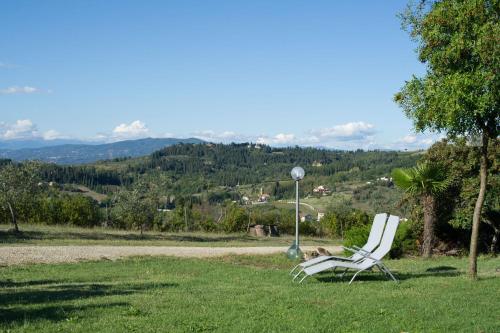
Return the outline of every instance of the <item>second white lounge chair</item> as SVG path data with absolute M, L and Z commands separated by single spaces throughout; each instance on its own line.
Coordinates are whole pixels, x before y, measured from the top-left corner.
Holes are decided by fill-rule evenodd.
M 363 247 L 354 249 L 344 248 L 352 251 L 353 255 L 349 257 L 329 256 L 325 256 L 325 255 L 317 257 L 301 263 L 295 266 L 290 272 L 291 275 L 297 268 L 301 268 L 296 275 L 298 275 L 302 272 L 304 268 L 329 260 L 335 260 L 356 261 L 364 258 L 364 254 L 368 254 L 374 251 L 374 250 L 380 243 L 386 222 L 388 215 L 385 213 L 381 213 L 375 215 L 367 242 L 365 244 Z
M 344 274 L 350 269 L 356 270 L 356 272 L 348 283 L 351 284 L 359 273 L 370 269 L 376 266 L 380 271 L 389 276 L 396 282 L 398 281 L 386 266 L 382 263 L 382 259 L 391 249 L 392 245 L 399 223 L 399 217 L 391 215 L 388 220 L 379 246 L 373 253 L 365 255 L 365 258 L 356 262 L 350 262 L 334 260 L 325 261 L 321 263 L 307 267 L 302 271 L 304 275 L 299 283 L 309 276 L 330 269 L 345 268 Z M 299 275 L 299 274 L 294 277 L 294 281 Z

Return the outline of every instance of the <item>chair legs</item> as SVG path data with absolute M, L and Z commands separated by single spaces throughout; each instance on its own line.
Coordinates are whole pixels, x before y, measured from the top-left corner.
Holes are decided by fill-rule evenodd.
M 301 265 L 299 264 L 294 267 L 293 268 L 290 272 L 289 274 L 292 275 L 295 270 Z
M 393 281 L 397 283 L 399 282 L 392 273 L 386 266 L 382 264 L 381 266 L 378 266 L 380 270 L 384 272 L 386 276 L 388 275 Z
M 375 266 L 386 276 L 393 280 L 393 281 L 397 283 L 399 282 L 389 269 L 381 263 Z M 351 284 L 360 273 L 368 270 L 372 271 L 372 267 L 369 268 L 360 270 L 359 270 L 353 275 L 349 282 L 349 286 Z M 303 270 L 301 270 L 296 274 L 295 274 L 292 280 L 293 281 L 294 281 L 299 277 L 302 272 L 303 274 Z M 346 268 L 342 273 L 338 275 L 342 280 L 348 270 L 348 268 Z M 309 275 L 305 274 L 304 275 L 298 282 L 299 284 L 303 282 Z M 333 271 L 335 274 L 337 267 L 333 267 Z

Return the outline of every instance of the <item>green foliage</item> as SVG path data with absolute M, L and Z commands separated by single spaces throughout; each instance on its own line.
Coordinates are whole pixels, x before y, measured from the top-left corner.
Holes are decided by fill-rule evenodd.
M 199 226 L 202 231 L 211 232 L 217 231 L 218 227 L 213 218 L 209 217 L 207 218 L 201 219 Z
M 39 180 L 39 174 L 38 172 L 40 165 L 34 162 L 31 162 L 19 165 L 8 163 L 0 167 L 0 206 L 5 212 L 1 215 L 9 217 L 16 230 L 18 229 L 17 220 L 20 217 L 27 221 L 33 208 L 37 195 L 40 191 Z
M 450 186 L 447 191 L 438 197 L 437 204 L 437 210 L 439 223 L 438 236 L 442 241 L 455 243 L 459 242 L 466 247 L 469 243 L 468 236 L 472 226 L 472 217 L 479 190 L 479 181 L 478 177 L 480 164 L 479 159 L 480 152 L 478 148 L 467 144 L 464 139 L 453 141 L 444 140 L 433 145 L 422 158 L 432 163 L 439 161 L 444 167 L 450 180 Z M 486 196 L 481 216 L 482 225 L 480 229 L 480 250 L 485 251 L 487 244 L 491 244 L 497 231 L 500 227 L 500 202 L 500 140 L 490 140 L 488 151 L 489 170 Z
M 365 244 L 368 239 L 369 234 L 371 229 L 371 225 L 364 225 L 360 224 L 362 225 L 357 225 L 352 227 L 346 231 L 343 244 L 345 247 L 349 247 L 351 248 L 355 245 L 361 248 Z M 346 256 L 352 255 L 352 251 L 345 250 L 344 252 Z
M 133 190 L 123 190 L 118 193 L 116 205 L 113 208 L 114 222 L 117 223 L 120 227 L 140 229 L 142 231 L 151 227 L 155 219 L 155 215 L 157 214 L 157 204 L 158 200 L 152 188 L 150 188 L 151 184 L 147 184 L 141 181 L 135 184 Z
M 299 233 L 302 235 L 314 236 L 318 234 L 318 227 L 317 222 L 313 221 L 305 221 L 299 223 Z
M 57 196 L 43 197 L 35 203 L 36 207 L 30 215 L 30 219 L 37 223 L 41 223 L 59 225 L 63 224 L 84 227 L 91 227 L 100 225 L 101 217 L 98 204 L 93 199 L 80 195 L 61 195 Z
M 408 221 L 403 221 L 399 224 L 389 255 L 390 258 L 399 258 L 404 255 L 415 254 L 418 249 L 416 235 L 414 229 L 414 225 Z M 348 230 L 346 232 L 344 240 L 344 246 L 352 248 L 354 246 L 362 247 L 368 239 L 371 228 L 371 225 L 366 225 L 360 224 L 352 227 Z M 344 250 L 344 255 L 348 256 L 352 255 L 352 251 Z
M 353 190 L 353 196 L 350 205 L 354 207 L 370 213 L 371 214 L 375 214 L 379 212 L 391 212 L 391 214 L 401 216 L 407 216 L 409 211 L 408 207 L 399 204 L 403 196 L 403 191 L 398 188 L 391 182 L 376 182 L 378 183 L 366 184 Z
M 446 131 L 451 136 L 482 134 L 485 130 L 492 139 L 498 136 L 500 80 L 497 73 L 500 66 L 500 44 L 497 39 L 500 34 L 500 8 L 498 0 L 463 1 L 457 0 L 432 1 L 429 7 L 421 6 L 410 8 L 402 15 L 404 25 L 419 44 L 419 60 L 427 65 L 427 73 L 423 78 L 412 77 L 395 97 L 395 101 L 401 106 L 408 117 L 414 120 L 415 128 L 422 131 L 426 129 Z
M 500 78 L 497 71 L 500 66 L 500 44 L 497 39 L 500 34 L 500 2 L 496 0 L 478 0 L 474 1 L 452 0 L 436 0 L 426 7 L 424 1 L 414 8 L 409 7 L 406 13 L 402 15 L 403 21 L 412 36 L 419 44 L 419 60 L 427 65 L 427 71 L 424 77 L 419 78 L 414 76 L 395 96 L 395 100 L 403 109 L 406 115 L 413 120 L 416 131 L 445 131 L 451 138 L 465 136 L 474 141 L 480 138 L 481 156 L 480 190 L 472 217 L 472 225 L 470 245 L 470 277 L 477 278 L 477 260 L 480 219 L 484 202 L 487 183 L 488 165 L 487 161 L 489 141 L 496 140 L 500 132 Z
M 321 234 L 322 233 L 327 236 L 337 238 L 339 237 L 344 238 L 346 234 L 346 232 L 355 226 L 364 225 L 370 224 L 370 216 L 366 213 L 362 211 L 355 209 L 342 207 L 338 206 L 339 207 L 331 208 L 320 221 Z
M 62 200 L 62 204 L 60 208 L 61 219 L 67 224 L 84 227 L 90 227 L 94 226 L 99 225 L 100 217 L 98 206 L 95 203 L 91 198 L 80 195 L 76 195 L 72 196 L 67 196 Z
M 235 204 L 232 204 L 227 207 L 227 212 L 221 222 L 221 227 L 223 231 L 228 232 L 238 232 L 245 231 L 249 223 L 249 218 L 247 212 L 242 208 Z
M 390 258 L 399 258 L 405 255 L 414 255 L 418 254 L 418 243 L 418 232 L 415 231 L 422 225 L 420 224 L 416 224 L 410 221 L 401 221 L 398 227 L 392 246 L 391 250 L 389 254 Z
M 393 169 L 392 176 L 395 184 L 409 194 L 413 196 L 430 195 L 435 196 L 445 191 L 450 183 L 443 170 L 439 165 L 426 162 L 422 163 L 418 163 L 417 166 L 409 169 Z
M 289 169 L 298 164 L 302 165 L 310 177 L 304 180 L 301 190 L 311 191 L 314 185 L 312 179 L 320 179 L 329 183 L 333 187 L 336 182 L 348 180 L 369 180 L 389 173 L 394 167 L 409 167 L 415 163 L 418 157 L 411 153 L 376 151 L 333 151 L 311 148 L 275 148 L 245 144 L 181 144 L 168 147 L 154 153 L 150 156 L 120 161 L 104 161 L 91 165 L 61 166 L 50 164 L 44 164 L 41 173 L 44 180 L 62 183 L 73 183 L 82 184 L 94 190 L 110 194 L 119 186 L 130 187 L 136 180 L 138 174 L 143 179 L 162 184 L 161 188 L 175 195 L 188 195 L 204 192 L 217 186 L 231 186 L 271 182 L 269 192 L 278 198 L 293 198 L 294 190 L 293 183 L 289 182 Z M 222 202 L 228 198 L 226 193 L 212 190 L 209 199 L 213 202 Z M 230 200 L 240 200 L 236 190 L 230 193 Z M 313 162 L 322 162 L 322 167 L 312 167 Z

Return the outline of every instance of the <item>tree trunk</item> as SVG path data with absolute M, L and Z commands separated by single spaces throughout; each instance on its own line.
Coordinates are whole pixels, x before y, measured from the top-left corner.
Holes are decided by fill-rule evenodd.
M 484 223 L 488 224 L 493 230 L 493 234 L 490 246 L 490 253 L 491 255 L 496 257 L 497 247 L 498 241 L 500 234 L 500 227 L 495 224 L 498 223 L 487 218 L 484 218 Z
M 496 231 L 493 236 L 490 247 L 490 252 L 493 256 L 497 257 L 496 250 L 498 242 L 498 237 L 500 233 L 497 231 Z
M 469 258 L 469 276 L 472 280 L 477 278 L 477 247 L 482 208 L 484 203 L 486 191 L 488 162 L 488 147 L 489 139 L 487 131 L 485 130 L 482 135 L 482 140 L 480 164 L 480 185 L 479 194 L 476 203 L 473 216 Z
M 11 221 L 13 225 L 14 229 L 14 230 L 17 234 L 19 231 L 19 229 L 16 216 L 13 208 L 9 202 L 7 204 L 9 208 L 11 216 Z
M 422 256 L 425 258 L 430 258 L 432 255 L 432 251 L 434 243 L 434 236 L 435 214 L 435 201 L 433 195 L 424 195 L 422 198 L 422 203 L 424 214 L 424 230 L 423 235 Z

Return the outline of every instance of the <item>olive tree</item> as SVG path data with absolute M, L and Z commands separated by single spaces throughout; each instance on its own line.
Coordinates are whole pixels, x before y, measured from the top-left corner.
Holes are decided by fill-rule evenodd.
M 40 188 L 36 163 L 30 162 L 31 163 L 19 164 L 10 163 L 0 167 L 0 205 L 7 210 L 15 232 L 19 232 L 18 220 L 21 215 L 27 216 L 27 213 L 32 205 L 35 203 L 35 198 Z
M 135 228 L 140 230 L 141 235 L 146 228 L 152 224 L 157 213 L 158 198 L 145 181 L 140 180 L 134 184 L 133 188 L 129 190 L 124 189 L 119 192 L 116 199 L 116 204 L 114 208 L 115 213 L 127 228 Z

